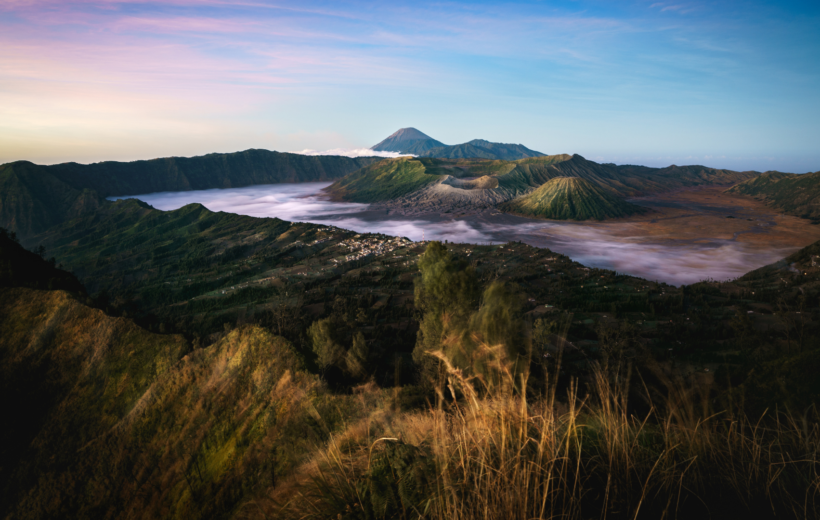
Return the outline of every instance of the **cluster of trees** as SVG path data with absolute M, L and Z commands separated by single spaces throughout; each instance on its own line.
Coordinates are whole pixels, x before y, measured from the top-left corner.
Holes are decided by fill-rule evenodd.
M 445 246 L 433 241 L 419 260 L 420 277 L 416 287 L 415 304 L 420 317 L 420 325 L 413 358 L 421 370 L 421 383 L 428 384 L 435 382 L 445 364 L 481 381 L 485 388 L 507 384 L 515 384 L 518 375 L 529 368 L 531 346 L 523 318 L 524 297 L 516 287 L 494 279 L 482 290 L 477 271 L 462 258 L 455 258 Z

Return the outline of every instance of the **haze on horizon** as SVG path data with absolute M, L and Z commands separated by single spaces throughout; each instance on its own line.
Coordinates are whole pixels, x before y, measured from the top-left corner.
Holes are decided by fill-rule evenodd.
M 0 163 L 23 159 L 45 164 L 68 161 L 128 160 L 263 148 L 284 151 L 368 148 L 401 127 L 412 126 L 450 145 L 476 138 L 521 144 L 544 153 L 578 153 L 593 161 L 650 165 L 699 164 L 727 168 L 803 172 L 820 170 L 817 122 L 820 117 L 820 7 L 816 2 L 730 1 L 717 4 L 698 1 L 599 2 L 586 0 L 503 4 L 499 2 L 292 2 L 197 0 L 7 0 L 0 3 Z

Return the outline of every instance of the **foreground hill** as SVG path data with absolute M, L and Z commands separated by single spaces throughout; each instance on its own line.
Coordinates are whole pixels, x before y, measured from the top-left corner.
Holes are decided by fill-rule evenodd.
M 4 421 L 15 426 L 0 431 L 0 513 L 21 519 L 54 518 L 222 518 L 250 496 L 283 480 L 344 420 L 357 417 L 356 404 L 351 398 L 329 396 L 318 378 L 301 370 L 291 343 L 258 327 L 247 327 L 224 334 L 211 345 L 194 350 L 182 336 L 153 334 L 122 318 L 114 318 L 88 307 L 60 291 L 40 291 L 0 288 L 0 388 L 4 396 Z M 318 424 L 310 414 L 322 418 Z
M 254 149 L 241 152 L 185 158 L 174 157 L 132 162 L 104 162 L 85 165 L 74 163 L 43 166 L 24 161 L 0 165 L 0 225 L 26 238 L 68 219 L 92 213 L 103 203 L 106 197 L 131 195 L 157 192 L 239 187 L 251 185 L 290 182 L 313 182 L 334 180 L 379 160 L 379 158 L 351 158 L 339 156 L 312 156 Z
M 647 209 L 627 202 L 615 196 L 607 190 L 592 182 L 576 177 L 558 177 L 551 180 L 526 195 L 514 199 L 499 206 L 503 211 L 523 216 L 549 219 L 572 220 L 602 219 L 625 217 L 633 214 L 646 212 Z
M 738 194 L 748 195 L 764 201 L 777 208 L 789 214 L 814 220 L 820 220 L 820 172 L 810 173 L 800 175 L 780 172 L 767 172 L 733 187 L 728 191 Z
M 173 294 L 231 272 L 225 284 L 238 286 L 272 266 L 298 267 L 280 290 L 321 298 L 320 302 L 288 301 L 295 317 L 321 313 L 312 323 L 354 324 L 369 346 L 380 327 L 387 330 L 384 357 L 397 359 L 397 336 L 417 336 L 417 328 L 397 321 L 385 309 L 416 305 L 415 314 L 442 299 L 454 303 L 443 315 L 455 322 L 464 308 L 480 310 L 471 319 L 475 334 L 496 334 L 506 343 L 503 328 L 480 326 L 483 315 L 509 327 L 511 315 L 531 317 L 533 361 L 526 400 L 497 388 L 489 400 L 457 394 L 435 407 L 435 395 L 414 377 L 423 371 L 405 356 L 388 378 L 367 376 L 368 385 L 347 385 L 332 393 L 328 382 L 334 367 L 316 371 L 309 349 L 259 326 L 260 315 L 242 314 L 243 326 L 221 326 L 203 344 L 180 335 L 153 334 L 126 319 L 109 316 L 60 291 L 0 289 L 0 383 L 6 427 L 0 433 L 0 516 L 12 518 L 402 518 L 403 511 L 429 509 L 428 518 L 480 517 L 487 512 L 521 519 L 558 517 L 662 518 L 751 517 L 816 518 L 817 420 L 810 407 L 819 398 L 817 323 L 800 319 L 817 311 L 816 290 L 820 269 L 810 264 L 820 245 L 811 246 L 762 274 L 727 283 L 706 282 L 681 289 L 583 266 L 552 252 L 515 243 L 495 246 L 433 244 L 422 257 L 416 246 L 329 266 L 327 251 L 370 238 L 321 227 L 213 213 L 196 206 L 161 213 L 129 200 L 105 206 L 106 218 L 86 217 L 74 223 L 77 257 L 116 292 L 116 274 L 139 258 L 146 278 L 128 272 L 132 289 L 142 290 L 151 282 Z M 489 290 L 481 303 L 458 300 L 465 285 L 495 286 L 501 280 L 527 293 L 496 310 Z M 707 407 L 731 397 L 761 406 L 726 418 Z M 422 302 L 381 295 L 404 284 L 407 294 L 422 286 Z M 247 290 L 258 298 L 241 303 L 244 310 L 267 303 L 273 294 Z M 587 398 L 564 391 L 571 376 L 579 389 L 599 387 Z M 206 311 L 219 316 L 237 302 L 226 296 Z M 768 420 L 775 406 L 785 405 L 801 415 Z M 400 388 L 383 389 L 401 371 L 415 376 Z M 470 391 L 459 373 L 452 372 L 449 387 Z M 540 374 L 546 371 L 563 381 L 563 386 L 551 388 Z M 591 380 L 589 366 L 598 364 L 612 371 Z M 432 248 L 446 255 L 437 264 L 423 261 Z M 195 306 L 190 292 L 168 307 Z M 416 392 L 422 404 L 408 410 L 403 399 Z M 312 325 L 293 334 L 298 338 L 318 337 Z M 555 499 L 545 511 L 543 496 L 547 486 Z M 546 387 L 559 403 L 542 399 Z M 439 295 L 425 289 L 441 282 Z M 648 407 L 644 390 L 657 397 Z M 561 356 L 560 372 L 550 359 Z

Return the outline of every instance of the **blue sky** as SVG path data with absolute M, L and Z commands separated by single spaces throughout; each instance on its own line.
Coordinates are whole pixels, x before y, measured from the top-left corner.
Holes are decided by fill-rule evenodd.
M 820 4 L 805 2 L 573 1 L 551 2 L 296 2 L 240 1 L 7 0 L 0 2 L 0 162 L 23 159 L 39 162 L 122 160 L 259 148 L 286 150 L 370 147 L 400 127 L 413 126 L 450 145 L 476 138 L 520 143 L 546 153 L 578 153 L 596 161 L 653 165 L 700 164 L 728 168 L 806 172 L 820 170 Z

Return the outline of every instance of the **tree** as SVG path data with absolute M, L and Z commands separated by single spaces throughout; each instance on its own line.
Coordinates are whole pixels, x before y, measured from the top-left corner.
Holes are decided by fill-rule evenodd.
M 460 343 L 460 337 L 466 332 L 470 316 L 478 304 L 479 288 L 475 271 L 464 259 L 455 259 L 444 245 L 439 242 L 431 242 L 419 260 L 420 277 L 417 281 L 415 289 L 415 307 L 421 313 L 420 326 L 412 359 L 421 367 L 423 378 L 429 380 L 434 375 L 437 364 L 432 357 L 428 356 L 429 352 L 441 350 L 446 343 Z
M 514 287 L 495 280 L 484 291 L 480 308 L 470 319 L 471 343 L 461 350 L 470 352 L 469 366 L 474 374 L 481 375 L 488 386 L 498 386 L 508 377 L 512 377 L 507 383 L 516 384 L 520 372 L 528 370 L 530 355 L 529 341 L 524 334 L 522 316 L 523 296 Z
M 359 331 L 354 335 L 352 345 L 345 357 L 346 364 L 348 372 L 355 377 L 362 378 L 367 375 L 367 370 L 369 354 L 369 348 L 362 333 Z
M 422 313 L 417 341 L 413 354 L 414 361 L 420 365 L 424 382 L 431 383 L 437 374 L 438 362 L 430 353 L 437 352 L 456 368 L 464 370 L 468 375 L 480 377 L 488 388 L 495 386 L 510 375 L 515 382 L 519 373 L 529 366 L 529 343 L 523 331 L 521 316 L 523 297 L 516 289 L 500 282 L 494 282 L 489 285 L 479 300 L 479 285 L 475 270 L 462 259 L 455 259 L 440 242 L 432 242 L 419 260 L 421 275 L 416 287 L 416 307 Z
M 325 318 L 314 322 L 309 328 L 308 333 L 311 340 L 312 349 L 317 356 L 317 362 L 322 370 L 326 370 L 330 366 L 335 364 L 344 356 L 344 350 L 340 345 L 336 336 L 335 327 L 333 321 L 329 318 Z
M 550 343 L 551 336 L 557 332 L 557 323 L 554 321 L 550 321 L 542 318 L 535 321 L 533 330 L 532 339 L 534 346 L 541 350 L 545 350 Z

